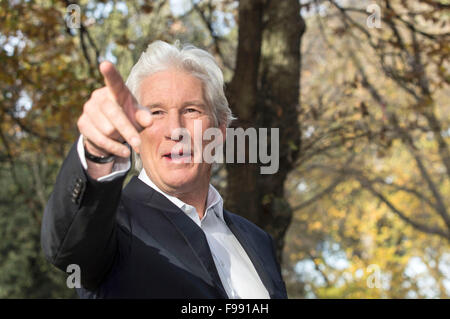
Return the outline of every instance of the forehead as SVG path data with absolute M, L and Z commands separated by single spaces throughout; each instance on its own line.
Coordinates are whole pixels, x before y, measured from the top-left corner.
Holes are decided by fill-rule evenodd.
M 204 101 L 203 94 L 203 88 L 202 81 L 196 77 L 186 72 L 169 68 L 168 70 L 158 72 L 144 78 L 140 85 L 140 99 L 142 104 L 158 102 L 161 103 L 176 103 L 194 99 Z

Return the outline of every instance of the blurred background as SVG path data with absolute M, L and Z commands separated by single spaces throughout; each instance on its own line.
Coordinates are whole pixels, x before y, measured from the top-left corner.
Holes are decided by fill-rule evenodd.
M 259 164 L 229 164 L 216 167 L 212 181 L 224 197 L 227 208 L 255 222 L 273 236 L 290 298 L 449 298 L 450 294 L 450 58 L 450 0 L 339 1 L 335 0 L 258 0 L 224 1 L 210 0 L 100 1 L 0 0 L 0 298 L 76 298 L 75 292 L 66 285 L 67 274 L 57 270 L 44 259 L 40 244 L 41 218 L 62 161 L 78 135 L 76 122 L 91 91 L 104 85 L 97 66 L 104 59 L 114 62 L 125 79 L 142 52 L 154 40 L 195 44 L 213 53 L 224 71 L 227 94 L 233 113 L 239 118 L 232 127 L 280 128 L 280 161 L 278 174 L 259 175 Z

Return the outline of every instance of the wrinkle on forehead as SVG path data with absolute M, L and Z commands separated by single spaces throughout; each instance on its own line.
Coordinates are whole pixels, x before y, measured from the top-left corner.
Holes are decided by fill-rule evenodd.
M 194 75 L 187 72 L 187 71 L 176 68 L 169 68 L 155 73 L 143 79 L 140 86 L 138 102 L 145 107 L 154 107 L 158 106 L 165 107 L 183 107 L 192 102 L 190 105 L 203 105 L 211 118 L 214 126 L 217 124 L 215 119 L 213 110 L 205 95 L 204 82 Z

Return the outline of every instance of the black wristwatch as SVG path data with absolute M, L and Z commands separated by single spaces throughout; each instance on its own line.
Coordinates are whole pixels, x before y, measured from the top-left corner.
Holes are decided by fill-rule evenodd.
M 96 156 L 88 152 L 88 151 L 85 145 L 83 145 L 84 147 L 85 157 L 91 161 L 97 163 L 101 164 L 108 163 L 114 160 L 116 156 L 115 155 L 101 156 Z

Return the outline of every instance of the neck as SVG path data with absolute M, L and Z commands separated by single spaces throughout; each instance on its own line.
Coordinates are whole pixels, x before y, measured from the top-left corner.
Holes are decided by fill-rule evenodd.
M 189 187 L 186 187 L 186 193 L 181 190 L 172 189 L 165 189 L 164 185 L 159 185 L 151 178 L 151 174 L 146 174 L 148 173 L 144 170 L 140 173 L 145 175 L 144 179 L 147 179 L 161 191 L 168 195 L 173 196 L 177 198 L 183 202 L 194 207 L 199 215 L 200 219 L 202 219 L 204 215 L 206 207 L 207 198 L 209 190 L 209 181 L 210 175 L 208 174 L 206 178 L 202 180 L 196 180 L 198 181 Z
M 209 188 L 209 184 L 204 185 L 201 189 L 196 189 L 195 192 L 188 193 L 184 194 L 178 194 L 176 197 L 185 203 L 190 205 L 194 207 L 196 210 L 198 214 L 200 219 L 202 219 L 204 215 L 206 207 L 207 197 Z

